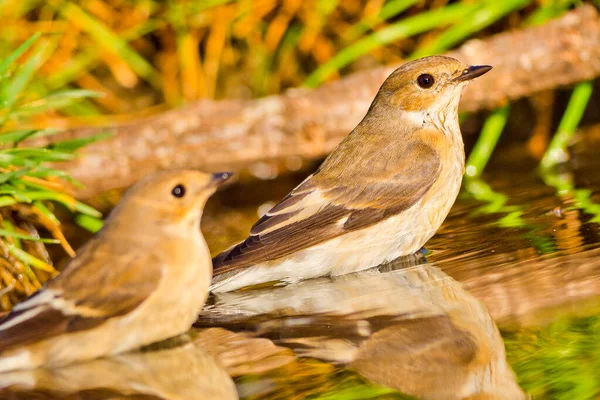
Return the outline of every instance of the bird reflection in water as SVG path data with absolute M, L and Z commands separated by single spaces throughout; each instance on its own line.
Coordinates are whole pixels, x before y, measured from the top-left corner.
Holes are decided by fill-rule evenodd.
M 282 398 L 275 395 L 290 383 L 280 381 L 293 376 L 295 369 L 308 367 L 298 362 L 297 356 L 314 358 L 347 369 L 355 370 L 370 381 L 424 399 L 524 399 L 525 395 L 516 383 L 515 376 L 506 361 L 504 346 L 497 328 L 485 307 L 458 283 L 432 264 L 425 264 L 422 256 L 413 256 L 362 272 L 337 277 L 308 280 L 292 285 L 218 294 L 211 298 L 212 303 L 203 311 L 196 328 L 182 338 L 162 343 L 144 351 L 53 370 L 20 371 L 0 375 L 0 387 L 8 388 L 0 391 L 0 398 L 23 399 L 93 398 L 210 399 L 237 399 L 238 395 L 231 378 L 249 375 L 265 379 L 265 384 L 242 385 L 242 396 L 252 398 Z
M 246 331 L 292 349 L 299 355 L 319 359 L 356 370 L 372 382 L 397 389 L 404 393 L 426 399 L 520 399 L 526 397 L 516 382 L 515 375 L 507 363 L 503 341 L 495 324 L 484 305 L 469 293 L 456 281 L 433 265 L 424 263 L 423 257 L 413 255 L 370 270 L 342 276 L 309 280 L 286 286 L 216 294 L 199 319 L 197 326 L 219 325 L 235 331 Z
M 175 400 L 206 399 L 227 400 L 238 399 L 237 393 L 234 383 L 225 369 L 200 347 L 190 342 L 189 338 L 184 336 L 160 344 L 161 348 L 140 352 L 135 352 L 54 369 L 42 369 L 4 373 L 0 375 L 0 398 L 5 399 L 155 399 Z

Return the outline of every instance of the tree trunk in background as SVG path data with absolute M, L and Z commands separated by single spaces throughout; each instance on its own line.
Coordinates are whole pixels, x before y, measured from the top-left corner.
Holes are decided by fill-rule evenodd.
M 293 89 L 281 95 L 246 101 L 199 101 L 187 106 L 111 128 L 116 136 L 88 146 L 78 159 L 59 165 L 86 186 L 77 192 L 78 197 L 87 197 L 110 189 L 128 186 L 147 173 L 160 169 L 178 167 L 198 168 L 209 171 L 237 169 L 255 162 L 293 156 L 316 158 L 328 153 L 350 132 L 365 114 L 381 83 L 398 65 L 356 73 L 313 90 Z M 461 112 L 491 109 L 533 93 L 594 78 L 600 74 L 600 20 L 598 12 L 593 6 L 584 5 L 545 25 L 496 35 L 482 40 L 471 40 L 457 50 L 446 54 L 469 64 L 488 64 L 494 66 L 493 70 L 470 85 L 465 92 L 460 105 Z M 59 135 L 58 139 L 85 138 L 108 128 L 75 128 Z M 35 143 L 44 144 L 49 139 L 38 139 Z

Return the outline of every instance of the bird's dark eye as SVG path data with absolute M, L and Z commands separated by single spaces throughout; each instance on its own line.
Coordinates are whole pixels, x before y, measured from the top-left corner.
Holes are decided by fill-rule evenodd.
M 184 186 L 182 184 L 178 184 L 173 188 L 171 192 L 174 197 L 178 198 L 182 198 L 185 194 L 186 190 Z
M 417 81 L 418 85 L 422 88 L 427 89 L 432 87 L 434 83 L 434 79 L 432 75 L 428 74 L 421 74 L 417 79 Z

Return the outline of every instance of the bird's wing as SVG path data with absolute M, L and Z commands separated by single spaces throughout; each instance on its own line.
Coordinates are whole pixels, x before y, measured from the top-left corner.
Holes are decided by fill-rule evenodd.
M 109 254 L 95 238 L 77 255 L 58 276 L 29 298 L 17 305 L 10 313 L 0 320 L 0 352 L 9 348 L 30 344 L 62 334 L 80 331 L 96 327 L 111 317 L 122 316 L 134 310 L 148 298 L 158 286 L 162 275 L 162 265 L 154 256 L 137 252 L 122 253 L 115 262 L 109 265 L 106 260 L 115 260 L 115 254 Z
M 379 152 L 375 149 L 365 152 L 371 156 L 365 160 L 354 160 L 363 167 L 348 165 L 348 152 L 338 161 L 335 154 L 329 157 L 318 171 L 307 179 L 276 205 L 254 225 L 247 239 L 217 256 L 213 261 L 216 276 L 239 268 L 279 258 L 334 238 L 350 231 L 361 229 L 408 209 L 426 194 L 440 174 L 440 156 L 434 147 L 422 140 L 411 140 L 396 152 Z

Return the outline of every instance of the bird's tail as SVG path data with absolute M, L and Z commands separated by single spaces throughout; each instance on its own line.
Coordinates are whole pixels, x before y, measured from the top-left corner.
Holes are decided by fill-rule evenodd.
M 213 276 L 212 282 L 210 288 L 209 286 L 209 291 L 214 292 L 219 292 L 221 287 L 232 280 L 235 275 L 236 275 L 234 271 L 230 271 L 230 272 L 219 275 Z
M 254 284 L 257 282 L 242 283 L 230 285 L 234 279 L 237 281 L 237 278 L 252 269 L 251 266 L 240 267 L 231 262 L 231 260 L 226 261 L 232 250 L 233 250 L 239 246 L 239 243 L 225 250 L 220 253 L 212 259 L 213 267 L 213 276 L 212 283 L 209 290 L 212 292 L 222 292 L 235 290 L 250 285 Z M 228 286 L 225 289 L 224 286 Z
M 220 253 L 212 259 L 213 267 L 213 275 L 218 274 L 219 269 L 223 268 L 224 266 L 224 261 L 225 259 L 228 255 L 231 249 L 231 248 Z

